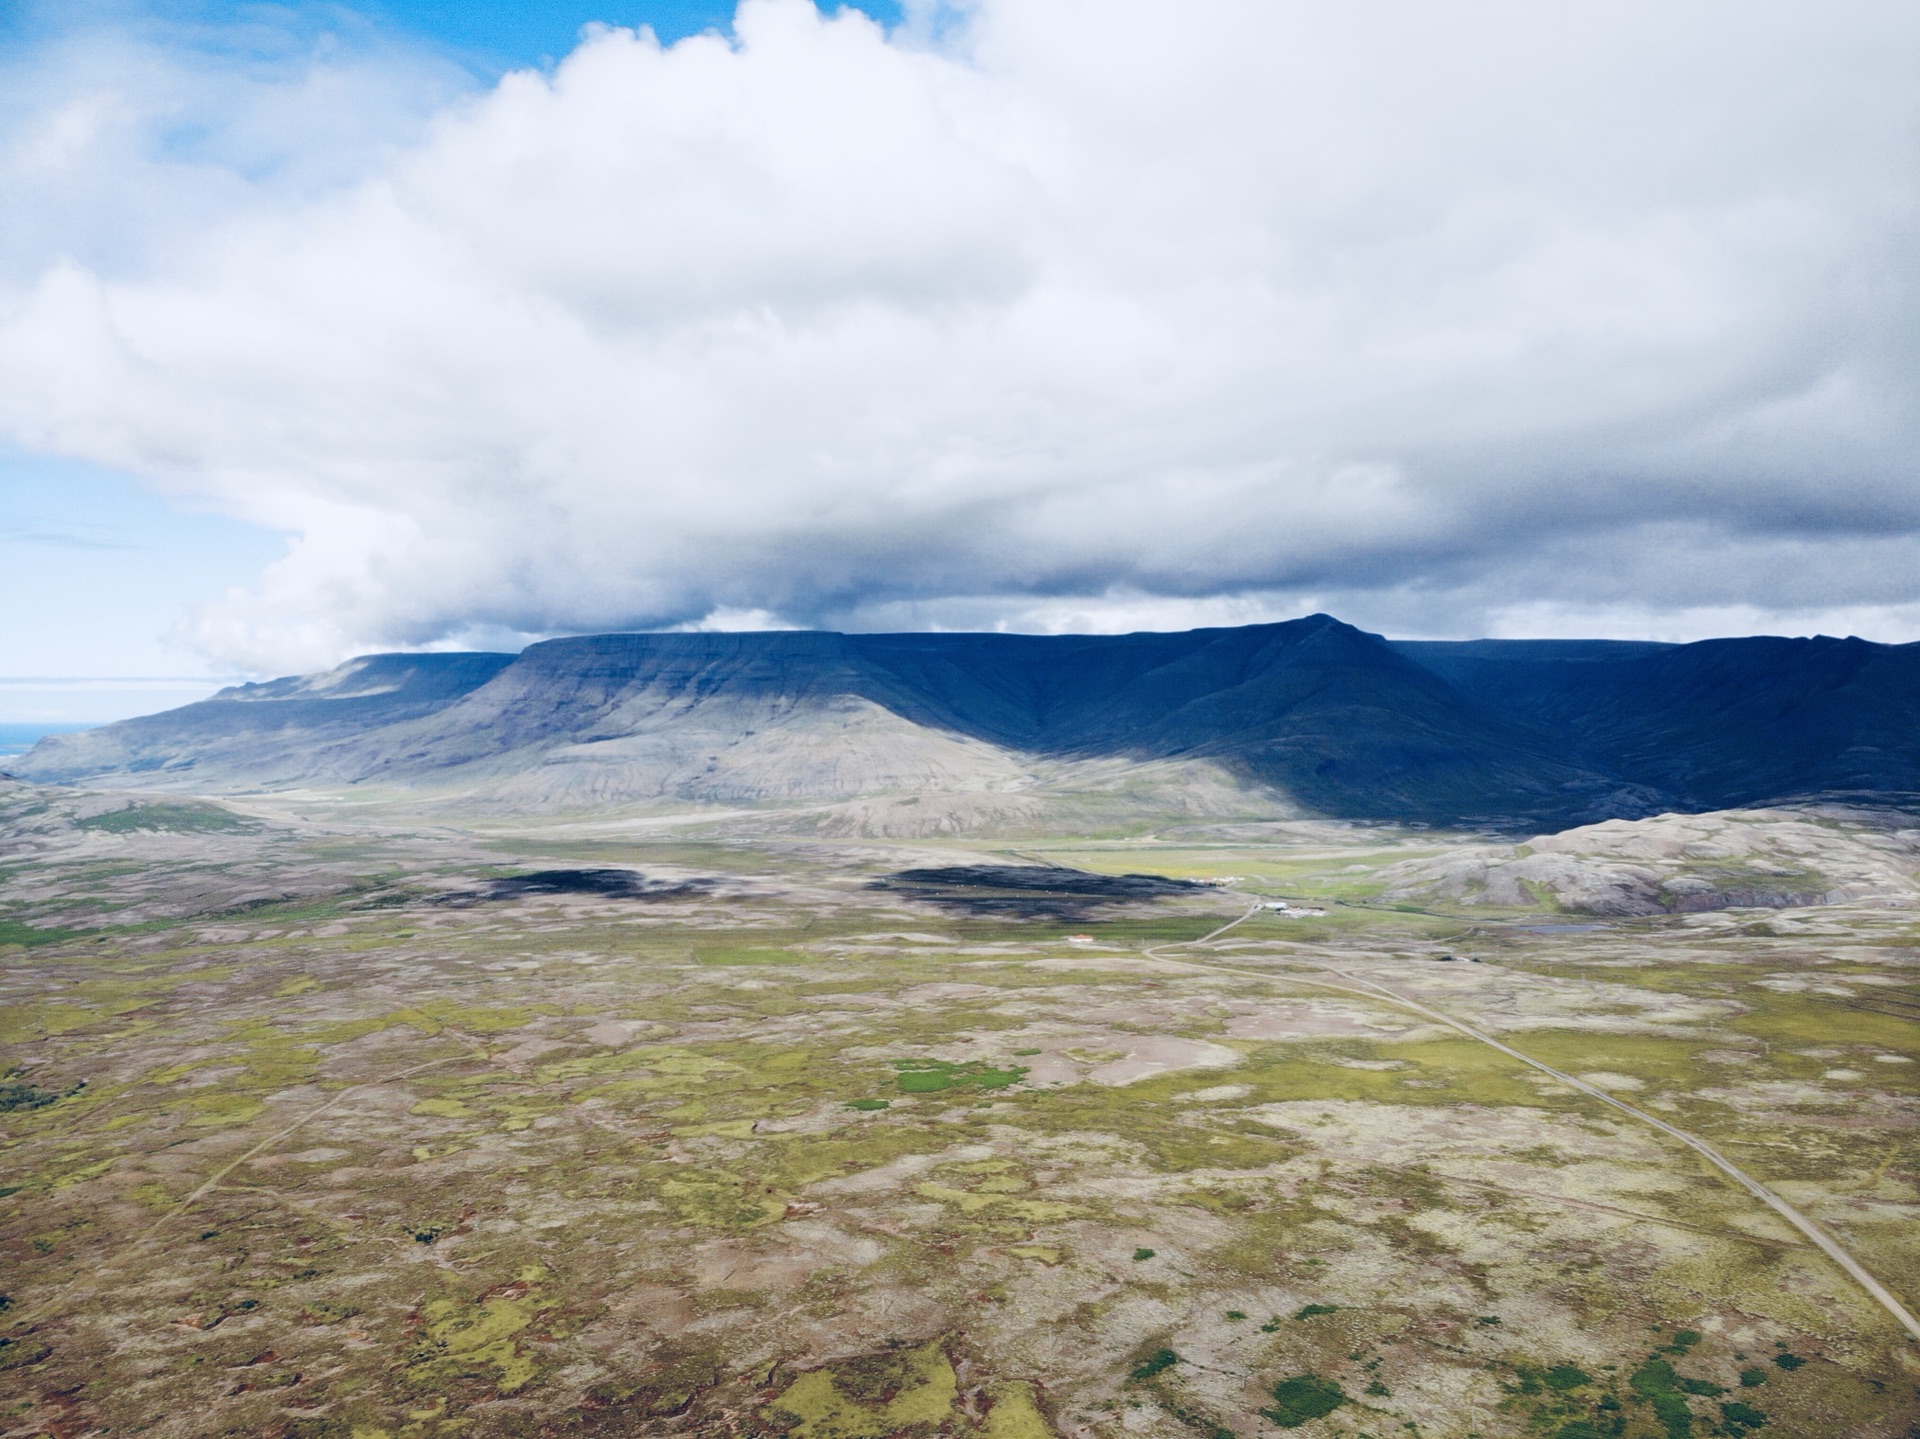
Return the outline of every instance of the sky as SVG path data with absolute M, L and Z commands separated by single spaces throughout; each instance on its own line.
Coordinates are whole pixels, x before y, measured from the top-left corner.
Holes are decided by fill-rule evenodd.
M 1254 622 L 1322 610 L 1395 636 L 1586 635 L 1673 639 L 1765 631 L 1920 640 L 1920 275 L 1920 9 L 1886 0 L 1836 7 L 1706 0 L 1695 6 L 1268 0 L 913 0 L 861 10 L 793 0 L 666 4 L 0 0 L 0 601 L 0 676 L 200 684 L 321 667 L 375 648 L 515 647 L 543 635 L 636 627 L 1113 630 Z M 24 717 L 0 683 L 0 723 Z

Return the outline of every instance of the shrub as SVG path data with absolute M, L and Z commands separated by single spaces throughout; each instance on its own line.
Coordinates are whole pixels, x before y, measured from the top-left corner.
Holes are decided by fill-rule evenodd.
M 11 1069 L 0 1075 L 0 1113 L 40 1109 L 79 1092 L 86 1084 L 82 1080 L 63 1091 L 42 1090 L 21 1077 L 19 1069 Z
M 1338 1383 L 1311 1373 L 1292 1377 L 1277 1383 L 1271 1391 L 1275 1407 L 1261 1410 L 1261 1414 L 1282 1428 L 1294 1428 L 1330 1413 L 1347 1403 L 1350 1398 Z
M 1130 1378 L 1137 1381 L 1152 1379 L 1180 1362 L 1179 1355 L 1170 1349 L 1162 1348 L 1153 1353 L 1130 1373 Z
M 1670 1439 L 1688 1439 L 1692 1434 L 1692 1414 L 1678 1386 L 1678 1377 L 1666 1359 L 1650 1358 L 1629 1380 L 1630 1387 L 1650 1404 Z

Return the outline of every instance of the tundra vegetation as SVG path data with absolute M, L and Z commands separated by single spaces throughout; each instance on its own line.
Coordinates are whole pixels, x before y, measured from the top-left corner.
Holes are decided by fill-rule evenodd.
M 1817 809 L 1622 822 L 1530 841 L 1320 822 L 1205 823 L 1045 839 L 826 837 L 748 815 L 423 819 L 400 804 L 293 798 L 191 802 L 0 785 L 0 1434 L 284 1435 L 287 1439 L 679 1434 L 1257 1439 L 1278 1433 L 1442 1439 L 1909 1436 L 1920 1423 L 1920 1344 L 1802 1235 L 1667 1134 L 1392 1000 L 1365 981 L 1452 1017 L 1707 1141 L 1816 1221 L 1911 1307 L 1920 1306 L 1920 860 L 1899 816 Z

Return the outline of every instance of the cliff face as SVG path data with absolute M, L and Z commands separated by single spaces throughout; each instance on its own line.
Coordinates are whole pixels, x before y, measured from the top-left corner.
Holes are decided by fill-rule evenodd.
M 909 791 L 1017 791 L 1037 783 L 1037 766 L 1122 760 L 1195 762 L 1323 814 L 1354 818 L 1549 826 L 1674 809 L 1708 809 L 1838 791 L 1879 794 L 1920 790 L 1920 649 L 1852 641 L 1752 639 L 1677 646 L 1574 642 L 1391 643 L 1323 615 L 1282 624 L 1131 636 L 854 635 L 808 632 L 604 635 L 549 641 L 511 655 L 366 656 L 325 674 L 230 689 L 203 703 L 41 743 L 13 771 L 38 782 L 109 781 L 206 790 L 376 783 L 491 792 L 519 803 L 585 805 L 664 797 L 727 801 L 788 800 Z

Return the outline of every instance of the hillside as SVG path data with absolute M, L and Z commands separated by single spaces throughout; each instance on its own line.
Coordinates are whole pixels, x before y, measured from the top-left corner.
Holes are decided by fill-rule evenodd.
M 1655 789 L 1677 810 L 1721 809 L 1814 795 L 1910 796 L 1920 791 L 1920 645 L 1891 646 L 1822 636 L 1809 639 L 1761 637 L 1673 645 L 1551 641 L 1401 642 L 1394 647 L 1490 708 L 1551 729 L 1563 753 Z

